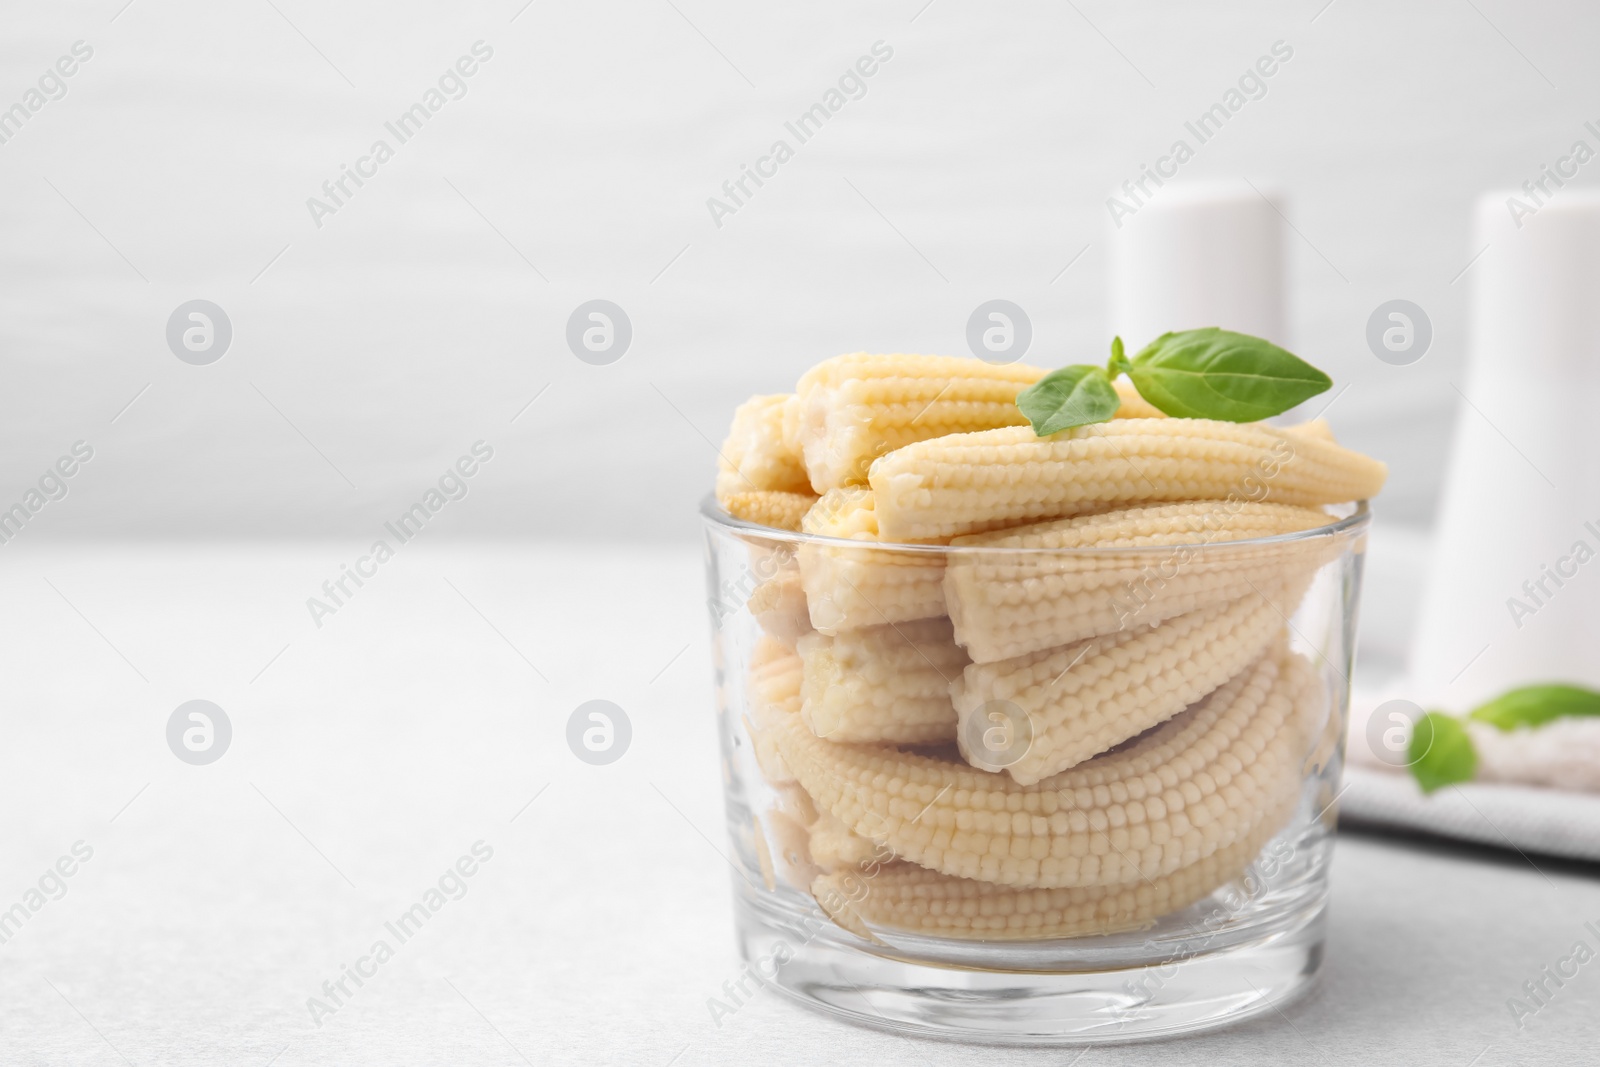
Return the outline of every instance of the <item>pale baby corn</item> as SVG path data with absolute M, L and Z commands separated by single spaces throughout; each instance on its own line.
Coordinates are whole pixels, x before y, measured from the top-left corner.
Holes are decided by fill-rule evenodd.
M 807 827 L 781 810 L 767 812 L 765 819 L 769 857 L 777 876 L 791 886 L 806 892 L 817 877 L 829 870 L 814 862 L 810 850 L 811 833 Z
M 785 418 L 783 429 L 788 449 L 802 457 L 812 488 L 819 494 L 833 488 L 865 483 L 869 464 L 880 455 L 916 441 L 957 433 L 1026 423 L 1015 403 L 1018 392 L 1047 373 L 1042 369 L 1019 364 L 996 365 L 973 359 L 928 355 L 855 353 L 825 360 L 803 375 L 796 387 L 796 400 L 780 411 Z
M 828 869 L 813 882 L 810 892 L 840 926 L 871 940 L 870 926 L 931 936 L 984 940 L 1023 940 L 1101 935 L 1147 927 L 1159 918 L 1199 901 L 1239 876 L 1288 817 L 1288 810 L 1280 810 L 1230 845 L 1197 862 L 1166 875 L 1127 884 L 1047 889 L 1010 887 L 948 876 L 908 863 L 893 863 L 873 873 L 866 894 L 848 894 L 848 875 Z
M 815 632 L 801 638 L 796 648 L 803 662 L 802 719 L 820 737 L 835 741 L 928 744 L 955 740 L 957 718 L 949 688 L 970 660 L 955 642 L 950 621 L 942 617 L 839 632 L 835 637 Z
M 1247 836 L 1299 788 L 1298 772 L 1306 745 L 1303 717 L 1295 708 L 1313 678 L 1309 666 L 1297 655 L 1272 652 L 1192 708 L 1118 750 L 1032 786 L 951 762 L 875 746 L 830 743 L 814 737 L 796 715 L 775 715 L 772 728 L 787 765 L 817 804 L 856 832 L 888 847 L 896 856 L 944 874 L 1006 885 L 1046 888 L 1122 884 L 1164 876 L 1195 863 Z
M 868 547 L 878 539 L 873 492 L 862 487 L 829 491 L 807 514 L 802 530 L 809 534 L 859 541 L 862 547 L 802 543 L 797 556 L 812 625 L 821 633 L 941 616 L 945 614 L 943 587 L 944 557 L 939 552 L 875 551 Z
M 817 497 L 808 493 L 801 493 L 761 490 L 717 495 L 718 504 L 732 517 L 743 521 L 783 530 L 798 531 L 805 515 L 816 502 Z
M 746 602 L 746 606 L 763 631 L 788 650 L 793 650 L 801 637 L 812 631 L 807 604 L 798 569 L 789 566 L 754 589 Z
M 1113 384 L 1120 401 L 1119 408 L 1113 417 L 1118 419 L 1141 418 L 1166 418 L 1166 414 L 1141 396 L 1132 382 L 1125 378 L 1118 378 Z
M 1305 539 L 1264 545 L 1228 546 L 1229 542 L 1301 532 L 1326 525 L 1331 517 L 1318 509 L 1234 500 L 1140 506 L 954 539 L 944 578 L 945 600 L 957 639 L 976 663 L 994 662 L 1165 619 L 1255 593 L 1270 585 L 1309 575 L 1339 549 L 1335 538 Z M 1152 553 L 1148 548 L 1174 545 L 1171 551 Z M 1118 548 L 1137 549 L 1125 554 L 1103 551 Z
M 783 440 L 783 406 L 789 395 L 754 396 L 736 410 L 728 436 L 720 448 L 715 493 L 718 504 L 732 516 L 745 521 L 787 530 L 799 530 L 801 518 L 816 499 L 797 453 L 790 451 Z
M 759 771 L 771 786 L 782 787 L 795 784 L 795 777 L 786 763 L 778 746 L 777 730 L 789 716 L 797 716 L 800 708 L 800 688 L 803 672 L 801 660 L 771 637 L 763 636 L 751 654 L 747 683 L 749 713 L 743 718 Z
M 957 735 L 963 756 L 976 768 L 1002 771 L 1026 786 L 1074 766 L 1175 715 L 1243 670 L 1284 630 L 1284 616 L 1269 598 L 1275 590 L 1186 614 L 1157 625 L 1104 635 L 1076 644 L 992 663 L 970 665 L 950 689 L 961 722 Z M 969 749 L 969 738 L 983 735 L 991 702 L 1002 702 L 1025 715 L 1033 734 L 1022 756 L 1004 767 L 992 765 L 983 752 Z
M 824 872 L 834 872 L 849 869 L 859 869 L 875 862 L 881 862 L 890 857 L 887 849 L 854 832 L 829 813 L 823 812 L 809 828 L 808 853 L 814 865 Z
M 799 454 L 786 445 L 783 434 L 783 413 L 788 394 L 754 396 L 736 409 L 728 435 L 719 449 L 719 465 L 716 488 L 719 499 L 725 495 L 754 491 L 774 491 L 811 494 L 810 484 Z
M 869 479 L 875 494 L 875 512 L 880 538 L 895 541 L 943 538 L 1138 503 L 1239 498 L 1311 506 L 1365 499 L 1379 492 L 1387 475 L 1384 464 L 1306 433 L 1291 433 L 1263 424 L 1245 425 L 1197 419 L 1124 419 L 1082 426 L 1040 439 L 1028 425 L 915 442 L 874 462 Z

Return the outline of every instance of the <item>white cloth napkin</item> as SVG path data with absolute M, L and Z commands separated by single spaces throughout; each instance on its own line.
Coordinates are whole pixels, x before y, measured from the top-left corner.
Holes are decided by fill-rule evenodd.
M 1497 734 L 1490 726 L 1474 732 L 1480 752 L 1479 780 L 1424 794 L 1408 771 L 1385 764 L 1373 752 L 1367 729 L 1368 717 L 1390 692 L 1352 695 L 1344 784 L 1340 797 L 1340 824 L 1375 826 L 1410 831 L 1517 851 L 1600 862 L 1600 793 L 1553 786 L 1594 780 L 1587 764 L 1593 760 L 1600 723 L 1592 720 L 1553 723 L 1540 731 L 1555 731 L 1543 739 Z
M 1408 774 L 1347 764 L 1339 811 L 1340 824 L 1367 825 L 1417 832 L 1522 852 L 1600 862 L 1600 795 L 1502 783 L 1464 783 L 1425 795 Z

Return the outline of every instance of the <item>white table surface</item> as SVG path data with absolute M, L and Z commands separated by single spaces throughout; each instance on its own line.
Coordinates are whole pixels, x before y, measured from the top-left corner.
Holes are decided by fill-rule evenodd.
M 0 557 L 5 695 L 0 775 L 0 910 L 11 905 L 79 839 L 95 854 L 0 952 L 0 1064 L 537 1064 L 966 1063 L 1223 1063 L 1500 1064 L 1593 1061 L 1600 962 L 1591 962 L 1519 1031 L 1505 1003 L 1521 986 L 1600 924 L 1600 883 L 1593 871 L 1515 856 L 1346 835 L 1338 842 L 1328 962 L 1315 992 L 1282 1012 L 1209 1036 L 1154 1045 L 1053 1051 L 986 1050 L 892 1037 L 816 1016 L 764 992 L 718 1029 L 705 1003 L 738 968 L 733 949 L 700 561 L 693 549 L 407 545 L 319 631 L 304 604 L 365 542 L 259 546 L 37 547 L 20 537 Z M 314 1027 L 305 1004 L 478 839 L 494 848 L 492 861 L 332 1017 Z M 600 696 L 625 707 L 635 728 L 631 750 L 609 768 L 581 764 L 564 745 L 565 720 L 576 704 Z M 186 766 L 167 749 L 163 730 L 174 707 L 194 697 L 218 702 L 236 730 L 229 752 L 212 766 Z

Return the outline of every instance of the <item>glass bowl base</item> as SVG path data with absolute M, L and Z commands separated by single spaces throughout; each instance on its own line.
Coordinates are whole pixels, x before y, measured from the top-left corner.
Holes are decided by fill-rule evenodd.
M 1070 948 L 1055 952 L 1048 970 L 1019 953 L 1016 969 L 968 966 L 927 959 L 887 945 L 872 945 L 819 921 L 799 928 L 749 896 L 736 892 L 736 931 L 746 970 L 762 984 L 810 1008 L 866 1026 L 908 1036 L 987 1044 L 1055 1046 L 1130 1042 L 1210 1030 L 1278 1009 L 1309 990 L 1323 958 L 1325 900 L 1319 897 L 1257 939 L 1193 951 L 1164 949 L 1162 954 L 1085 951 L 1076 965 Z M 993 941 L 989 952 L 1004 956 L 1006 943 Z

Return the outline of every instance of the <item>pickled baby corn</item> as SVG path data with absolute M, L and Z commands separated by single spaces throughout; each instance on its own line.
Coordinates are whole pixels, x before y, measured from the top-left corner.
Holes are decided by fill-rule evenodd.
M 1211 501 L 1141 506 L 954 539 L 954 548 L 995 550 L 952 553 L 944 577 L 945 599 L 958 641 L 976 662 L 988 663 L 1123 630 L 1250 595 L 1270 585 L 1308 576 L 1338 549 L 1331 539 L 1289 541 L 1276 544 L 1205 548 L 1230 542 L 1301 532 L 1326 525 L 1331 519 L 1321 510 L 1279 504 Z M 1175 545 L 1172 551 L 1153 553 L 1148 548 Z M 1119 548 L 1139 550 L 1123 554 L 1105 550 Z M 1059 550 L 1096 549 L 1091 553 Z
M 740 530 L 764 579 L 744 600 L 757 641 L 745 677 L 722 680 L 724 706 L 740 709 L 768 800 L 751 825 L 753 863 L 770 889 L 780 883 L 811 895 L 840 926 L 870 940 L 888 929 L 941 938 L 1001 941 L 1089 936 L 1144 928 L 1237 880 L 1307 801 L 1301 787 L 1338 761 L 1343 713 L 1317 668 L 1287 645 L 1288 623 L 1319 572 L 1351 548 L 1325 507 L 1373 497 L 1387 478 L 1385 465 L 1340 446 L 1324 420 L 1286 427 L 1164 415 L 1118 372 L 1166 376 L 1139 379 L 1171 410 L 1251 419 L 1289 405 L 1251 409 L 1261 390 L 1229 385 L 1230 369 L 1124 360 L 1119 344 L 1095 391 L 1077 392 L 1074 366 L 1018 399 L 1045 371 L 952 357 L 855 354 L 824 361 L 801 378 L 794 393 L 755 397 L 739 408 L 721 451 L 715 499 L 734 518 L 806 535 L 788 539 Z M 1034 430 L 1102 418 L 1040 438 Z
M 1289 815 L 1281 809 L 1232 844 L 1195 863 L 1159 877 L 1125 884 L 1047 889 L 1011 887 L 949 876 L 908 863 L 894 863 L 873 874 L 866 894 L 849 894 L 847 876 L 821 863 L 823 870 L 809 889 L 839 925 L 871 940 L 870 926 L 959 939 L 1016 940 L 1100 935 L 1147 927 L 1157 919 L 1199 901 L 1240 875 Z
M 830 743 L 814 736 L 795 715 L 774 714 L 771 728 L 786 765 L 817 804 L 855 832 L 889 848 L 897 856 L 940 873 L 1003 885 L 1046 888 L 1124 884 L 1168 875 L 1235 843 L 1282 809 L 1285 797 L 1298 790 L 1300 765 L 1307 746 L 1303 704 L 1314 674 L 1300 656 L 1274 649 L 1198 704 L 1124 747 L 1031 786 L 958 763 L 877 746 Z
M 1026 786 L 1076 765 L 1169 718 L 1236 675 L 1283 632 L 1285 614 L 1270 598 L 1278 589 L 1182 615 L 1158 625 L 1093 638 L 1079 644 L 967 668 L 951 692 L 962 723 L 957 735 L 965 759 L 980 770 L 1002 770 Z M 972 738 L 984 738 L 992 702 L 1005 702 L 1001 714 L 1025 714 L 1032 735 L 1024 753 L 1001 755 L 971 748 Z
M 1012 427 L 918 442 L 874 462 L 870 477 L 880 538 L 897 541 L 942 538 L 1141 503 L 1241 498 L 1310 506 L 1364 499 L 1379 492 L 1387 475 L 1384 464 L 1306 433 L 1291 433 L 1263 424 L 1237 424 L 1198 419 L 1120 419 L 1082 426 L 1040 439 L 1030 427 Z
M 803 532 L 861 542 L 862 547 L 835 545 L 803 544 L 798 551 L 799 567 L 812 625 L 820 632 L 830 634 L 840 630 L 896 623 L 945 615 L 943 576 L 945 564 L 942 552 L 873 551 L 869 546 L 878 539 L 873 492 L 863 488 L 831 490 L 815 504 L 804 520 Z
M 866 483 L 868 466 L 876 457 L 913 442 L 958 433 L 1026 423 L 1015 403 L 1018 391 L 1044 376 L 1045 370 L 1018 364 L 994 365 L 979 360 L 942 356 L 855 353 L 826 360 L 809 370 L 796 385 L 796 400 L 782 411 L 784 436 L 790 451 L 801 456 L 812 487 L 819 495 L 833 488 Z
M 789 567 L 783 569 L 753 590 L 746 602 L 746 607 L 764 632 L 788 650 L 793 650 L 801 637 L 812 631 L 806 599 L 797 568 Z
M 783 407 L 788 395 L 755 396 L 736 410 L 728 437 L 719 450 L 719 464 L 715 493 L 718 503 L 734 518 L 782 529 L 799 530 L 801 518 L 816 499 L 797 453 L 790 451 L 783 439 Z
M 803 721 L 817 736 L 836 741 L 928 744 L 955 740 L 957 719 L 949 687 L 970 660 L 955 643 L 949 619 L 936 618 L 841 632 L 835 636 L 813 633 L 801 638 L 797 649 L 805 667 L 801 687 Z
M 764 490 L 758 491 L 736 492 L 718 496 L 718 502 L 732 517 L 748 522 L 784 530 L 799 531 L 804 517 L 818 499 L 812 494 Z
M 755 491 L 774 491 L 810 494 L 810 485 L 799 455 L 785 444 L 783 433 L 783 413 L 788 394 L 754 396 L 736 409 L 728 435 L 719 450 L 718 495 Z

